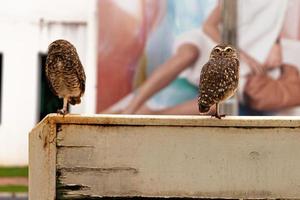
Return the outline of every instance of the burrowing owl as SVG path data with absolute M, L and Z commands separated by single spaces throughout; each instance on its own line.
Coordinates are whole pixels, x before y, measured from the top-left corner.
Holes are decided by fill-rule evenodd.
M 220 102 L 225 100 L 232 96 L 235 92 L 238 86 L 239 76 L 239 62 L 237 52 L 232 46 L 226 45 L 217 45 L 212 51 L 208 62 L 204 65 L 201 71 L 200 77 L 199 90 L 199 95 L 198 100 L 199 110 L 201 113 L 208 112 L 212 105 L 216 104 L 216 111 L 213 116 L 220 119 L 226 115 L 219 115 L 218 106 Z
M 45 70 L 47 79 L 52 92 L 60 98 L 63 98 L 63 108 L 57 112 L 63 114 L 67 114 L 67 107 L 68 103 L 73 105 L 81 103 L 81 97 L 84 93 L 85 89 L 85 81 L 86 79 L 83 67 L 80 61 L 75 47 L 69 42 L 65 40 L 56 40 L 49 45 L 48 49 L 48 53 L 46 61 L 46 66 Z

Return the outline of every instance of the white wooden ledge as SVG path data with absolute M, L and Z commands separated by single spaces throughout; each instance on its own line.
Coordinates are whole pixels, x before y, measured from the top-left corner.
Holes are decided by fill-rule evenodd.
M 153 116 L 131 115 L 95 115 L 91 116 L 75 115 L 68 115 L 64 117 L 53 114 L 48 116 L 33 129 L 30 134 L 29 157 L 29 200 L 78 199 L 109 197 L 115 196 L 122 197 L 167 197 L 256 199 L 264 198 L 275 199 L 300 199 L 300 117 L 227 117 L 221 120 L 200 116 Z

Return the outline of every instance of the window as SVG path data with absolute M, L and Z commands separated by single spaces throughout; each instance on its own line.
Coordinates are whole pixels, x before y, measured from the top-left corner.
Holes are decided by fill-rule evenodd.
M 38 56 L 39 58 L 40 79 L 39 84 L 40 87 L 39 92 L 40 90 L 39 97 L 39 120 L 42 120 L 47 114 L 52 113 L 56 113 L 58 109 L 61 109 L 63 105 L 63 100 L 54 95 L 50 89 L 45 75 L 45 67 L 47 54 L 40 53 Z

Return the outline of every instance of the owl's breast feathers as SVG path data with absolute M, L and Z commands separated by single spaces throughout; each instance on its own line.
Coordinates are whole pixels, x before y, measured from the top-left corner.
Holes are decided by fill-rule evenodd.
M 238 59 L 232 58 L 217 58 L 213 59 L 210 59 L 209 62 L 204 65 L 201 71 L 199 87 L 199 105 L 205 105 L 210 106 L 214 104 L 224 100 L 232 96 L 236 90 L 238 86 L 239 74 L 239 63 Z

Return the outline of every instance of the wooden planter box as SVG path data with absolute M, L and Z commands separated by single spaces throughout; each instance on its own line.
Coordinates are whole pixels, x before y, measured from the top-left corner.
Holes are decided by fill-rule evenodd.
M 101 197 L 162 197 L 215 198 L 283 198 L 287 199 L 300 198 L 300 118 L 284 117 L 279 118 L 269 117 L 227 117 L 221 120 L 198 116 L 170 116 L 106 115 L 84 116 L 68 115 L 64 117 L 55 115 L 49 115 L 30 132 L 29 161 L 29 200 L 78 199 L 97 199 Z

